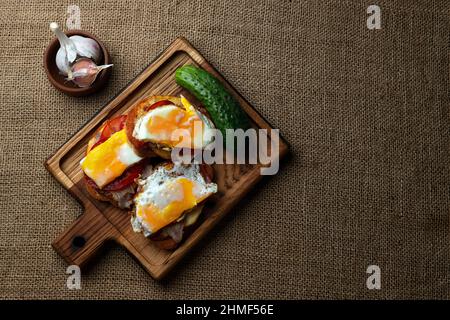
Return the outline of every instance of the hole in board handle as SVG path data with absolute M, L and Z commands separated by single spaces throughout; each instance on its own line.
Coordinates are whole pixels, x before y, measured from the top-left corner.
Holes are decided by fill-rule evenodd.
M 74 248 L 81 248 L 85 245 L 86 241 L 86 239 L 82 236 L 75 236 L 72 240 L 72 244 Z

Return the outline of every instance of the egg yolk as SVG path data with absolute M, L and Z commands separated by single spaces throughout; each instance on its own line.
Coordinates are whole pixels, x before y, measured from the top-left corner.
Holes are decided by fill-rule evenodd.
M 196 197 L 194 190 L 195 185 L 191 180 L 183 177 L 166 182 L 160 195 L 166 199 L 170 197 L 172 201 L 166 204 L 161 205 L 153 201 L 152 203 L 148 203 L 144 206 L 137 206 L 136 214 L 142 218 L 148 226 L 151 231 L 155 232 L 171 223 L 177 219 L 186 211 L 193 208 L 207 196 L 207 195 Z
M 199 117 L 194 113 L 188 112 L 180 108 L 171 106 L 173 107 L 162 115 L 156 114 L 150 117 L 146 125 L 147 130 L 154 136 L 159 138 L 157 142 L 173 147 L 175 146 L 182 147 L 195 147 L 195 137 L 201 138 L 203 134 L 203 123 Z

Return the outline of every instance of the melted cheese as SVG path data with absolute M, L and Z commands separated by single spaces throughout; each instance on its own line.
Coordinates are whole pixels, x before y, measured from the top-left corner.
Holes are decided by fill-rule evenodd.
M 82 170 L 96 183 L 100 189 L 117 178 L 130 166 L 143 159 L 137 155 L 128 141 L 125 130 L 122 130 L 115 133 L 109 138 L 89 152 L 85 158 L 80 162 Z

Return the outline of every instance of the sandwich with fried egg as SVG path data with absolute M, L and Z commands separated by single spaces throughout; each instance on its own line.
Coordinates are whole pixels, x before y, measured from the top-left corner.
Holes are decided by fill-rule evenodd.
M 212 141 L 214 124 L 208 117 L 206 110 L 202 109 L 198 110 L 183 96 L 178 97 L 170 96 L 151 96 L 140 101 L 132 108 L 128 115 L 126 123 L 126 132 L 129 140 L 138 155 L 145 157 L 156 155 L 165 159 L 171 159 L 171 152 L 174 147 L 179 147 L 191 149 L 203 149 L 208 143 Z
M 148 237 L 160 248 L 169 250 L 177 247 L 185 236 L 189 233 L 198 222 L 206 200 L 217 192 L 217 184 L 213 183 L 213 169 L 207 164 L 175 164 L 171 162 L 164 162 L 154 167 L 149 165 L 137 181 L 138 187 L 137 192 L 133 200 L 134 204 L 131 219 L 132 228 L 136 232 L 141 232 Z
M 132 200 L 137 188 L 136 180 L 142 173 L 146 165 L 147 160 L 137 154 L 128 139 L 125 129 L 127 115 L 121 115 L 105 122 L 97 129 L 91 139 L 89 140 L 85 156 L 80 163 L 84 176 L 84 180 L 87 192 L 97 200 L 111 202 L 114 206 L 124 209 L 130 209 L 132 204 Z

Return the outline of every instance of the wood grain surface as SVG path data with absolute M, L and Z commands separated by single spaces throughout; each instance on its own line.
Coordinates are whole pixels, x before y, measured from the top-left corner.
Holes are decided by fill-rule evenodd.
M 108 118 L 128 112 L 135 102 L 148 95 L 184 95 L 198 103 L 189 93 L 175 83 L 174 75 L 177 68 L 188 63 L 200 66 L 217 77 L 238 101 L 251 120 L 254 127 L 268 129 L 272 128 L 229 84 L 184 38 L 178 38 L 121 92 L 111 101 L 79 131 L 47 160 L 45 165 L 48 170 L 84 207 L 84 213 L 69 226 L 51 245 L 69 264 L 76 264 L 83 267 L 96 255 L 106 241 L 113 240 L 120 244 L 133 256 L 137 259 L 153 278 L 161 279 L 185 256 L 192 247 L 204 238 L 208 233 L 253 187 L 261 178 L 260 171 L 261 165 L 219 164 L 213 165 L 219 192 L 207 204 L 202 214 L 203 220 L 199 225 L 176 250 L 170 251 L 159 249 L 140 233 L 133 232 L 130 223 L 130 216 L 128 212 L 91 198 L 86 191 L 83 184 L 83 175 L 79 163 L 84 156 L 88 140 L 98 127 Z M 288 145 L 280 138 L 279 149 L 279 158 L 283 157 L 288 151 Z

